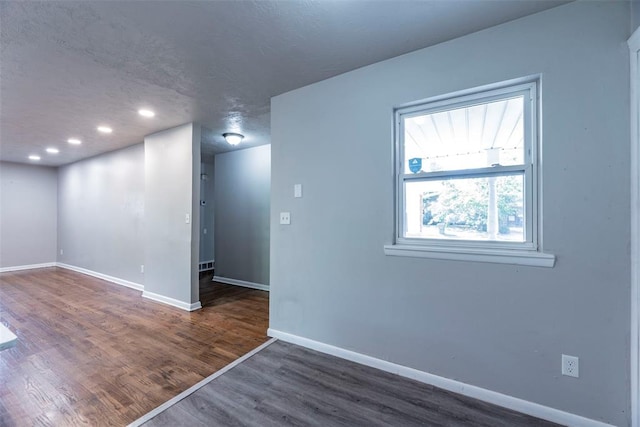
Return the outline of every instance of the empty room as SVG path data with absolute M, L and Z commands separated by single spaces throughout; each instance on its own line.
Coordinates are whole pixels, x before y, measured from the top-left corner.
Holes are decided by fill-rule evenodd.
M 0 426 L 237 426 L 315 425 L 320 426 L 640 426 L 640 114 L 640 4 L 624 0 L 295 0 L 231 1 L 0 1 Z

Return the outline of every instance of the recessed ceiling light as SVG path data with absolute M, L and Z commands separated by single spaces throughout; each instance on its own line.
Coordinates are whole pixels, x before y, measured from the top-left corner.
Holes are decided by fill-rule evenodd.
M 37 161 L 41 159 L 40 156 L 36 155 L 29 155 L 28 157 L 30 160 Z
M 108 134 L 112 133 L 112 129 L 110 127 L 104 126 L 99 126 L 98 125 L 97 130 L 102 133 L 106 133 Z
M 155 116 L 155 112 L 152 111 L 147 109 L 140 109 L 139 111 L 138 109 L 138 114 L 144 117 L 146 117 L 150 118 Z
M 51 147 L 46 149 L 46 152 L 52 154 L 58 154 L 59 152 L 60 151 L 56 148 Z
M 78 145 L 82 143 L 81 142 L 79 139 L 73 138 L 71 138 L 67 140 L 67 142 L 74 145 Z

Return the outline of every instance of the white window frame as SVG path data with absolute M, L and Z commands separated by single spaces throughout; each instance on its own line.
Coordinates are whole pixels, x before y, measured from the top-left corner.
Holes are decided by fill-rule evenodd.
M 399 107 L 394 110 L 394 131 L 395 229 L 393 244 L 384 246 L 387 255 L 502 263 L 551 267 L 555 264 L 555 256 L 542 252 L 540 230 L 541 216 L 540 195 L 541 189 L 539 172 L 540 154 L 538 125 L 539 107 L 539 78 L 529 78 L 442 96 Z M 416 116 L 446 111 L 511 98 L 523 95 L 524 103 L 524 161 L 522 165 L 510 166 L 497 166 L 463 170 L 409 173 L 405 173 L 404 150 L 404 120 Z M 457 240 L 430 238 L 415 238 L 405 237 L 405 184 L 410 182 L 461 178 L 478 178 L 496 176 L 523 175 L 524 194 L 525 242 Z

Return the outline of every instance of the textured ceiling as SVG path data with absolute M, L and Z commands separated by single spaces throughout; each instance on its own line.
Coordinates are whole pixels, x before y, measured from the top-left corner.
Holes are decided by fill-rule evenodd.
M 195 120 L 204 125 L 203 152 L 209 154 L 231 150 L 220 134 L 233 130 L 247 136 L 237 149 L 269 143 L 269 97 L 363 66 L 444 41 L 562 4 L 557 1 L 520 0 L 364 1 L 237 1 L 148 1 L 0 2 L 0 160 L 26 162 L 29 154 L 41 154 L 40 164 L 57 166 L 144 141 L 145 135 Z M 141 106 L 155 110 L 156 118 L 146 119 L 136 113 Z M 96 133 L 96 125 L 109 124 L 115 131 L 107 136 Z M 72 137 L 80 138 L 84 144 L 71 147 L 65 140 Z M 58 147 L 61 153 L 52 156 L 44 152 L 46 147 Z

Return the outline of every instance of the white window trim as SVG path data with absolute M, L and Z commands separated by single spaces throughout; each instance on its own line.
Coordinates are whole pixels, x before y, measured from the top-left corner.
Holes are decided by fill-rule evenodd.
M 540 163 L 538 121 L 539 107 L 539 76 L 535 76 L 487 86 L 437 97 L 399 107 L 394 111 L 394 130 L 395 146 L 394 155 L 395 223 L 393 244 L 383 246 L 385 255 L 465 261 L 497 263 L 545 267 L 554 267 L 556 256 L 542 251 L 541 220 L 541 194 L 542 188 L 538 171 Z M 526 191 L 531 193 L 530 203 L 525 203 L 526 233 L 525 242 L 456 241 L 441 239 L 420 239 L 404 237 L 403 186 L 407 180 L 419 179 L 422 174 L 406 176 L 404 170 L 401 133 L 402 129 L 402 117 L 418 112 L 446 110 L 475 101 L 485 102 L 523 91 L 529 93 L 533 102 L 525 103 L 525 112 L 531 116 L 530 124 L 525 130 L 530 136 L 530 145 L 525 148 L 525 165 L 513 168 L 506 166 L 499 171 L 494 168 L 490 169 L 499 174 L 515 168 L 528 176 L 525 180 Z M 449 171 L 442 175 L 450 176 L 458 174 L 467 175 L 469 171 Z M 490 170 L 485 168 L 474 171 L 482 174 Z M 437 177 L 438 173 L 428 173 L 432 177 Z
M 443 247 L 392 244 L 384 246 L 385 255 L 421 258 L 461 261 L 494 263 L 544 267 L 554 267 L 555 263 L 555 256 L 550 254 L 543 253 L 536 251 L 526 251 L 504 250 L 485 248 L 473 248 L 451 247 L 441 246 Z

